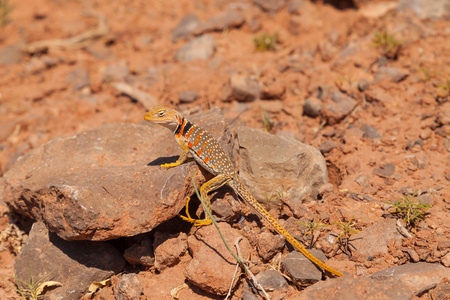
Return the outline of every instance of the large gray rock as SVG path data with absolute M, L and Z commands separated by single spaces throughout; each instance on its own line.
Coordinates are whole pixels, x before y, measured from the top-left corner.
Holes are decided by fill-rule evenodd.
M 208 20 L 199 24 L 197 28 L 194 31 L 194 35 L 198 35 L 209 32 L 216 31 L 222 31 L 226 29 L 229 29 L 241 26 L 245 22 L 245 18 L 243 14 L 236 12 L 232 10 L 228 10 L 227 12 L 221 13 L 217 15 L 213 16 Z
M 445 17 L 450 15 L 450 2 L 447 0 L 399 0 L 397 10 L 402 11 L 410 9 L 414 11 L 418 17 L 423 18 L 440 18 Z
M 20 280 L 17 284 L 21 282 L 29 283 L 32 279 L 34 283 L 41 279 L 41 283 L 48 281 L 55 281 L 59 282 L 63 285 L 54 289 L 46 294 L 47 299 L 58 299 L 63 300 L 80 299 L 83 294 L 87 291 L 91 283 L 95 281 L 102 281 L 121 271 L 125 267 L 125 262 L 120 253 L 113 246 L 103 242 L 79 241 L 65 241 L 54 234 L 49 233 L 43 222 L 38 222 L 33 224 L 28 241 L 19 255 L 16 259 L 14 265 L 16 278 Z
M 257 130 L 246 127 L 239 127 L 237 132 L 239 147 L 240 176 L 246 186 L 254 197 L 260 202 L 267 201 L 266 197 L 277 196 L 276 192 L 283 194 L 283 198 L 295 199 L 296 201 L 317 200 L 318 190 L 321 185 L 327 182 L 328 178 L 325 160 L 318 149 L 313 147 L 288 138 L 271 135 L 260 130 Z
M 27 155 L 19 159 L 16 163 L 3 177 L 4 200 L 18 213 L 45 222 L 48 228 L 66 240 L 107 240 L 125 236 L 130 236 L 149 231 L 165 221 L 176 216 L 185 204 L 186 197 L 194 193 L 190 175 L 196 163 L 188 163 L 178 167 L 169 169 L 160 169 L 159 164 L 175 161 L 181 151 L 171 132 L 161 126 L 155 126 L 123 124 L 109 124 L 69 137 L 56 139 L 32 151 Z M 220 137 L 225 146 L 229 144 L 231 134 L 224 135 L 226 124 L 223 116 L 217 109 L 201 115 L 201 119 L 191 118 L 207 128 L 215 138 Z

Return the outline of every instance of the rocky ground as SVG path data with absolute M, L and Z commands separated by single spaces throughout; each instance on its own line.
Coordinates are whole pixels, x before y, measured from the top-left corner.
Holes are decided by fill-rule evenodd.
M 20 292 L 32 292 L 45 282 L 47 299 L 172 299 L 173 293 L 182 299 L 223 299 L 232 285 L 231 299 L 262 299 L 249 276 L 242 275 L 232 280 L 236 265 L 214 226 L 194 228 L 176 215 L 184 212 L 186 196 L 192 196 L 190 214 L 201 216 L 200 204 L 194 195 L 191 173 L 199 168 L 192 162 L 171 170 L 161 170 L 158 165 L 175 160 L 181 151 L 168 130 L 143 123 L 143 114 L 156 103 L 174 107 L 213 133 L 233 159 L 246 186 L 281 224 L 326 264 L 346 274 L 339 278 L 322 272 L 297 252 L 237 199 L 230 189 L 224 188 L 212 194 L 214 215 L 231 249 L 239 237 L 243 237 L 238 245 L 256 279 L 273 299 L 450 299 L 450 188 L 450 9 L 446 1 L 335 1 L 313 2 L 304 0 L 180 1 L 34 1 L 0 1 L 0 229 L 0 299 L 20 299 Z M 193 177 L 198 186 L 211 177 L 201 169 Z

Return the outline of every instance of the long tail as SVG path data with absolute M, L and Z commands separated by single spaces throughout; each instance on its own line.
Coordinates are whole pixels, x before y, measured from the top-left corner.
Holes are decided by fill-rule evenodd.
M 323 269 L 337 276 L 343 276 L 344 274 L 340 272 L 333 269 L 322 262 L 315 257 L 305 248 L 274 219 L 248 191 L 239 180 L 231 180 L 227 183 L 252 207 L 253 207 L 260 217 L 267 221 L 275 230 L 278 233 L 284 236 L 289 243 L 293 246 L 312 262 Z

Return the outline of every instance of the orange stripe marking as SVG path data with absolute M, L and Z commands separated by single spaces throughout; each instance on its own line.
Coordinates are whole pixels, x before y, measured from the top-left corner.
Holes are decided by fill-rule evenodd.
M 205 163 L 207 163 L 209 159 L 207 156 L 204 160 Z
M 189 146 L 187 147 L 192 148 L 192 146 L 193 146 L 191 142 L 189 140 L 188 145 Z
M 178 135 L 176 136 L 179 138 L 180 138 L 184 130 L 185 125 L 187 122 L 185 119 L 183 123 L 182 123 L 180 131 Z M 181 119 L 178 120 L 181 121 Z
M 201 151 L 197 151 L 196 153 L 199 157 L 200 156 L 202 152 Z

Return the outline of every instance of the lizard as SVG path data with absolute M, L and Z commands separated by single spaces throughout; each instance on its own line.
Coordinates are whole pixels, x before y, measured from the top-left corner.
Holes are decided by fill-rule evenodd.
M 210 133 L 189 121 L 181 114 L 175 110 L 165 106 L 158 105 L 151 108 L 144 117 L 146 121 L 159 124 L 171 130 L 182 150 L 180 155 L 176 162 L 163 164 L 159 167 L 164 168 L 170 168 L 178 166 L 191 159 L 187 157 L 191 154 L 194 160 L 211 174 L 215 176 L 200 187 L 200 200 L 211 213 L 211 205 L 208 193 L 226 185 L 230 186 L 246 203 L 256 211 L 257 215 L 266 221 L 279 234 L 283 235 L 292 246 L 299 251 L 312 262 L 321 268 L 337 276 L 343 276 L 344 274 L 328 266 L 315 257 L 299 242 L 278 223 L 251 194 L 245 187 L 240 178 L 230 158 L 220 146 L 218 142 Z M 187 217 L 180 215 L 183 219 L 197 226 L 209 225 L 213 222 L 205 212 L 205 219 L 192 219 L 186 209 Z M 190 199 L 188 197 L 186 206 L 187 208 Z

